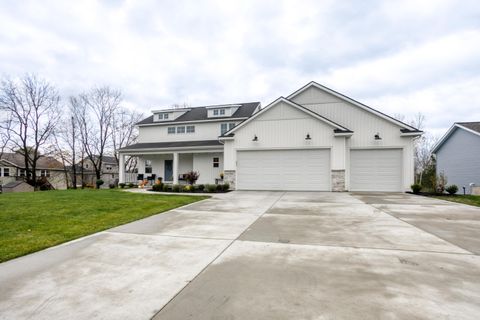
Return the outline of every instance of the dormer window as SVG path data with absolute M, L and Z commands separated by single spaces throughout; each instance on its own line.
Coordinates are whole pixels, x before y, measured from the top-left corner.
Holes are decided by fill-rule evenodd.
M 214 116 L 225 115 L 225 109 L 215 109 L 214 108 L 213 113 Z
M 168 120 L 169 118 L 169 114 L 167 113 L 159 113 L 158 116 L 158 120 Z

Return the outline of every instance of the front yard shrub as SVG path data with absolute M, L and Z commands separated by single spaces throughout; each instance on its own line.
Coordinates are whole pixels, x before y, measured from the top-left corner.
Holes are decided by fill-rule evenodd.
M 119 187 L 123 189 L 124 187 L 125 189 L 126 184 L 125 183 L 121 183 L 120 182 Z
M 447 185 L 447 178 L 444 172 L 442 171 L 438 176 L 436 180 L 436 191 L 439 193 L 444 193 L 446 185 Z
M 227 191 L 228 191 L 230 187 L 229 183 L 224 183 L 222 186 L 222 191 L 226 192 Z
M 114 183 L 110 183 L 109 186 L 110 189 L 114 189 L 115 188 L 115 184 Z
M 181 188 L 181 186 L 177 184 L 173 185 L 172 186 L 172 191 L 175 192 L 180 192 Z
M 128 182 L 128 187 L 131 188 L 133 188 L 134 184 L 130 182 L 129 184 Z
M 163 184 L 161 183 L 157 183 L 159 184 L 155 184 L 152 186 L 152 190 L 155 191 L 163 191 Z
M 97 179 L 96 182 L 96 188 L 99 189 L 101 185 L 105 184 L 103 183 L 105 182 L 101 179 Z
M 451 195 L 455 194 L 456 192 L 457 194 L 458 188 L 457 186 L 453 184 L 454 185 L 451 185 L 447 187 L 446 188 L 445 190 Z
M 187 185 L 183 187 L 183 192 L 194 192 L 194 187 L 191 185 Z
M 412 186 L 411 184 L 411 189 L 414 194 L 419 194 L 422 188 L 422 186 L 418 184 L 413 184 Z
M 201 192 L 203 192 L 205 188 L 205 185 L 201 184 L 197 186 L 197 189 Z
M 170 186 L 166 184 L 163 184 L 162 191 L 167 192 L 170 190 Z
M 217 185 L 213 184 L 207 184 L 206 186 L 205 184 L 206 191 L 210 193 L 213 193 L 217 191 Z
M 216 187 L 216 191 L 220 192 L 224 189 L 223 188 L 221 184 L 217 184 Z

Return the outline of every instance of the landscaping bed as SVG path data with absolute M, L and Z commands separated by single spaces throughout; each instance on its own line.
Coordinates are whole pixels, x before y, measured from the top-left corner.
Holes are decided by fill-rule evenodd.
M 12 193 L 0 195 L 0 262 L 4 261 L 56 245 L 71 240 L 179 207 L 185 205 L 208 198 L 204 196 L 160 195 L 154 197 L 150 195 L 122 192 L 118 190 L 110 190 L 80 189 L 78 190 L 45 191 L 26 193 Z
M 158 192 L 167 192 L 200 193 L 221 193 L 228 192 L 230 187 L 228 183 L 222 184 L 207 184 L 189 185 L 169 184 L 157 183 L 159 184 L 154 184 L 150 190 Z

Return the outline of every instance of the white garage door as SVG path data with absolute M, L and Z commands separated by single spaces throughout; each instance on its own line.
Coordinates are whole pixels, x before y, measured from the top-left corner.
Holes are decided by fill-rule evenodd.
M 257 151 L 238 151 L 237 156 L 237 188 L 240 190 L 281 190 L 316 191 L 330 191 L 330 151 L 327 149 L 317 150 L 279 150 Z
M 350 191 L 387 191 L 392 192 L 402 191 L 402 149 L 385 149 L 381 150 L 370 149 L 366 150 L 351 150 L 350 155 Z

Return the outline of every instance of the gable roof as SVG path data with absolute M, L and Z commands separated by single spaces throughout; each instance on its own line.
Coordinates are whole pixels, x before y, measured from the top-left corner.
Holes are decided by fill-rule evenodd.
M 284 97 L 280 97 L 274 101 L 249 118 L 245 120 L 230 130 L 224 133 L 221 137 L 232 137 L 233 133 L 245 125 L 252 121 L 260 115 L 264 113 L 271 108 L 281 102 L 283 102 L 319 120 L 324 122 L 333 127 L 335 133 L 354 133 L 350 130 L 333 121 L 330 120 L 314 112 L 309 109 L 302 106 Z
M 432 153 L 436 153 L 441 147 L 448 139 L 457 129 L 461 129 L 474 134 L 480 136 L 480 121 L 478 122 L 457 122 L 452 125 L 446 133 L 435 145 L 432 150 Z
M 256 109 L 260 104 L 260 102 L 250 102 L 248 103 L 229 104 L 223 105 L 215 105 L 195 107 L 187 109 L 188 111 L 183 114 L 176 119 L 158 122 L 155 122 L 152 115 L 145 119 L 137 123 L 137 125 L 156 124 L 164 124 L 182 122 L 198 121 L 209 120 L 219 120 L 233 118 L 248 118 L 254 113 Z M 209 118 L 207 115 L 207 109 L 214 107 L 228 107 L 230 106 L 239 108 L 230 116 Z
M 334 90 L 320 84 L 314 81 L 312 81 L 307 84 L 294 92 L 286 98 L 291 99 L 311 87 L 315 87 L 336 97 L 340 99 L 350 103 L 366 111 L 376 115 L 390 122 L 402 127 L 402 133 L 417 133 L 421 134 L 423 131 L 417 129 L 403 122 L 385 114 L 377 110 L 355 100 Z
M 37 169 L 57 169 L 64 170 L 62 163 L 52 157 L 48 156 L 41 156 L 37 161 Z M 25 161 L 23 155 L 16 153 L 4 153 L 0 155 L 0 159 L 9 163 L 16 167 L 21 168 L 25 168 Z

